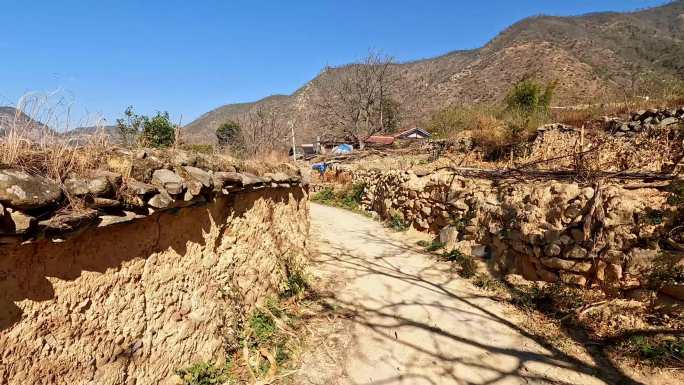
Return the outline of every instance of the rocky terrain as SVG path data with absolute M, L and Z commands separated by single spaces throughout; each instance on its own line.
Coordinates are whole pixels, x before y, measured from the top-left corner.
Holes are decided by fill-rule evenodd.
M 405 126 L 421 123 L 433 112 L 451 104 L 466 104 L 501 101 L 512 85 L 523 77 L 531 75 L 542 81 L 558 81 L 556 105 L 570 105 L 588 103 L 638 93 L 648 93 L 650 87 L 661 90 L 682 79 L 684 75 L 684 57 L 680 53 L 684 48 L 684 1 L 679 0 L 660 7 L 629 13 L 603 13 L 572 17 L 557 17 L 543 16 L 528 18 L 508 28 L 482 48 L 469 51 L 456 51 L 439 57 L 396 65 L 401 84 L 395 97 L 411 113 L 405 114 L 400 125 Z M 315 133 L 317 125 L 311 114 L 321 86 L 328 74 L 324 72 L 289 96 L 272 96 L 257 102 L 223 106 L 205 114 L 184 128 L 184 136 L 187 141 L 200 143 L 215 142 L 215 129 L 224 122 L 237 119 L 247 111 L 260 107 L 278 109 L 289 119 L 296 119 L 300 137 L 310 138 Z M 330 71 L 345 71 L 347 67 L 343 66 Z

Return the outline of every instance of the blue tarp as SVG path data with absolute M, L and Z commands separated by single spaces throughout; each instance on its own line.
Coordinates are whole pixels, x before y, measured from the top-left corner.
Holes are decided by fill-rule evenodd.
M 329 165 L 329 164 L 322 162 L 318 163 L 314 163 L 312 166 L 312 169 L 316 170 L 322 175 L 324 174 Z
M 353 147 L 351 145 L 347 144 L 340 144 L 332 150 L 332 153 L 337 155 L 342 154 L 347 154 L 352 152 L 353 151 Z

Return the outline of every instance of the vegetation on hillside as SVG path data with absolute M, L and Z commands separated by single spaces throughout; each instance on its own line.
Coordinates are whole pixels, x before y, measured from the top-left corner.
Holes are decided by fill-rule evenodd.
M 121 138 L 122 144 L 126 147 L 130 147 L 136 145 L 140 145 L 144 147 L 165 148 L 172 146 L 174 144 L 176 135 L 176 127 L 170 120 L 168 112 L 158 112 L 152 117 L 144 115 L 139 115 L 134 112 L 133 106 L 129 106 L 124 113 L 125 117 L 117 120 L 117 127 Z
M 549 109 L 556 89 L 556 82 L 551 82 L 544 84 L 531 78 L 525 78 L 513 85 L 507 96 L 503 105 L 452 106 L 436 112 L 427 127 L 439 136 L 448 138 L 457 136 L 467 132 L 476 146 L 480 147 L 488 158 L 493 159 L 508 155 L 512 148 L 525 141 L 542 125 L 550 121 Z

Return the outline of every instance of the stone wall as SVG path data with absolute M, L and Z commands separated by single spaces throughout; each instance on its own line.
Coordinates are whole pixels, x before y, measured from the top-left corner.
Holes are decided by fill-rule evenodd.
M 200 361 L 225 360 L 227 353 L 237 346 L 241 321 L 255 303 L 284 289 L 289 276 L 304 268 L 309 224 L 307 188 L 301 185 L 297 175 L 257 175 L 245 173 L 222 174 L 210 170 L 203 173 L 214 177 L 211 188 L 197 188 L 197 194 L 185 194 L 197 180 L 188 175 L 180 178 L 182 192 L 171 196 L 160 181 L 150 182 L 155 190 L 138 196 L 147 211 L 94 207 L 96 220 L 68 221 L 69 226 L 57 228 L 47 225 L 60 216 L 79 217 L 68 210 L 29 208 L 9 199 L 2 200 L 5 216 L 13 220 L 18 213 L 31 218 L 24 233 L 13 232 L 17 227 L 5 228 L 4 243 L 0 243 L 0 384 L 168 384 L 177 383 L 176 370 Z M 157 209 L 149 199 L 162 194 L 168 203 Z M 124 197 L 113 194 L 106 199 L 124 201 Z M 135 182 L 123 176 L 123 184 L 130 186 Z M 169 167 L 177 176 L 183 171 Z
M 418 230 L 439 234 L 442 240 L 468 254 L 490 259 L 493 267 L 501 273 L 519 273 L 529 280 L 564 283 L 583 286 L 595 285 L 614 295 L 629 293 L 649 286 L 648 278 L 654 263 L 665 251 L 660 248 L 661 241 L 673 236 L 672 225 L 676 218 L 676 208 L 668 204 L 668 193 L 657 188 L 642 188 L 637 184 L 606 183 L 597 191 L 596 186 L 585 186 L 570 182 L 542 181 L 491 180 L 459 177 L 445 171 L 419 176 L 410 171 L 352 171 L 354 182 L 366 184 L 362 207 L 377 213 L 383 218 L 398 217 Z M 683 285 L 664 289 L 684 300 Z M 595 213 L 585 227 L 589 212 Z

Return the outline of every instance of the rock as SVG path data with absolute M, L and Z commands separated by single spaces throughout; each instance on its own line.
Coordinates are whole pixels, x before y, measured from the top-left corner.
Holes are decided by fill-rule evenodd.
M 62 197 L 62 192 L 59 186 L 51 180 L 41 176 L 31 175 L 23 171 L 17 170 L 8 169 L 4 170 L 0 170 L 0 202 L 10 207 L 23 210 L 35 209 L 54 205 L 60 201 Z
M 260 185 L 263 184 L 263 180 L 257 176 L 249 173 L 241 173 L 241 181 L 243 186 L 255 187 Z
M 56 215 L 46 220 L 38 222 L 38 226 L 44 230 L 49 235 L 66 233 L 81 229 L 93 224 L 98 220 L 98 215 L 96 210 L 80 210 L 78 211 L 70 212 Z
M 170 207 L 174 202 L 173 198 L 165 191 L 163 191 L 151 197 L 147 204 L 150 206 L 157 209 L 162 209 Z
M 97 177 L 105 177 L 113 188 L 117 190 L 121 187 L 123 180 L 122 175 L 119 173 L 109 171 L 101 170 L 97 170 L 93 172 L 92 176 Z
M 675 124 L 678 122 L 678 119 L 674 117 L 669 117 L 664 119 L 658 124 L 661 126 L 666 126 L 670 125 Z
M 242 178 L 240 174 L 236 172 L 214 172 L 212 176 L 213 183 L 216 189 L 220 189 L 227 185 L 234 186 L 242 186 Z
M 575 242 L 580 242 L 584 240 L 584 232 L 582 229 L 576 228 L 574 228 L 570 230 L 571 236 Z
M 99 209 L 112 209 L 121 207 L 121 202 L 118 200 L 104 198 L 96 197 L 95 198 L 87 199 L 86 201 L 86 205 L 88 208 Z
M 32 230 L 36 222 L 35 218 L 16 210 L 8 209 L 7 213 L 0 217 L 0 234 L 27 234 Z
M 89 194 L 90 192 L 87 181 L 83 179 L 77 178 L 70 178 L 65 180 L 64 184 L 66 191 L 69 196 L 76 197 L 81 197 Z
M 174 165 L 179 166 L 196 166 L 198 160 L 197 156 L 189 152 L 182 150 L 175 150 L 173 154 L 171 160 Z
M 545 250 L 544 252 L 546 256 L 553 257 L 560 255 L 562 251 L 561 247 L 557 243 L 553 243 L 549 245 L 548 245 Z
M 87 182 L 89 193 L 90 194 L 96 197 L 102 197 L 109 196 L 113 192 L 113 188 L 109 180 L 106 176 L 99 176 L 91 179 Z
M 585 286 L 587 281 L 586 277 L 580 275 L 563 272 L 560 272 L 560 281 L 566 284 L 580 286 Z
M 185 166 L 181 168 L 193 179 L 201 183 L 204 188 L 209 188 L 213 187 L 212 175 L 208 172 L 199 168 L 190 166 Z
M 556 283 L 559 279 L 558 275 L 548 270 L 538 267 L 536 272 L 538 276 L 542 281 L 550 283 Z
M 572 271 L 577 272 L 587 272 L 591 270 L 592 264 L 588 262 L 583 262 L 566 260 L 555 257 L 550 258 L 542 258 L 541 263 L 546 266 L 555 269 Z
M 104 227 L 116 224 L 129 222 L 146 217 L 145 215 L 141 215 L 130 211 L 123 211 L 121 215 L 100 215 L 100 223 L 96 226 L 100 227 Z
M 575 245 L 569 250 L 565 253 L 565 256 L 570 259 L 582 259 L 586 258 L 588 253 L 587 250 L 579 246 Z
M 421 210 L 422 213 L 427 217 L 431 216 L 432 210 L 429 205 L 428 207 L 426 204 Z
M 185 190 L 185 186 L 183 180 L 179 175 L 174 172 L 170 170 L 164 169 L 160 169 L 153 172 L 151 183 L 154 185 L 167 191 L 169 194 L 174 195 L 182 194 Z
M 150 184 L 145 183 L 134 180 L 126 180 L 126 186 L 125 191 L 136 195 L 143 196 L 149 195 L 158 192 L 158 189 L 154 186 Z
M 449 204 L 459 210 L 463 211 L 467 211 L 469 210 L 469 206 L 465 201 L 464 199 L 459 199 L 457 200 L 453 200 L 449 202 Z
M 684 314 L 684 301 L 679 300 L 675 298 L 669 296 L 663 293 L 658 293 L 656 298 L 653 304 L 653 309 L 659 313 L 672 314 L 681 315 L 679 314 Z
M 669 284 L 663 286 L 660 291 L 670 296 L 679 300 L 684 301 L 684 284 Z
M 487 256 L 487 248 L 485 245 L 475 244 L 476 245 L 472 245 L 470 254 L 472 257 L 479 258 L 486 258 Z

